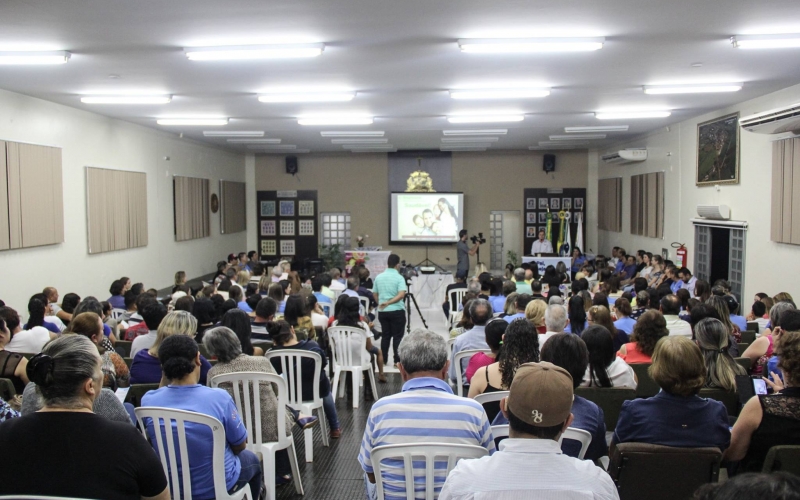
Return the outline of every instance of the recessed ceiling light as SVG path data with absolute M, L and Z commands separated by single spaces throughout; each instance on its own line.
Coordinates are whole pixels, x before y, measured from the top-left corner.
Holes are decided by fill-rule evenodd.
M 605 134 L 573 134 L 569 135 L 550 135 L 549 138 L 552 141 L 561 141 L 584 140 L 591 140 L 604 139 L 608 136 Z
M 204 131 L 203 134 L 206 137 L 264 137 L 264 131 Z
M 304 102 L 337 102 L 350 101 L 356 96 L 356 92 L 301 92 L 296 93 L 276 93 L 262 94 L 257 97 L 259 101 L 265 103 L 281 103 Z
M 603 37 L 569 38 L 565 37 L 540 37 L 536 38 L 514 38 L 492 39 L 462 39 L 457 41 L 462 52 L 487 53 L 520 53 L 594 51 L 602 48 L 605 40 Z
M 197 125 L 220 126 L 228 124 L 228 118 L 208 117 L 207 118 L 200 117 L 196 118 L 165 118 L 157 120 L 157 124 L 168 126 L 193 126 Z
M 321 131 L 320 133 L 322 137 L 383 137 L 385 133 L 384 131 Z
M 84 103 L 89 104 L 166 104 L 171 102 L 172 96 L 170 95 L 98 95 L 96 96 L 82 96 L 80 100 Z
M 43 65 L 64 64 L 68 62 L 71 56 L 70 52 L 62 51 L 0 51 L 0 65 Z
M 487 143 L 498 142 L 500 138 L 496 137 L 468 136 L 470 137 L 447 137 L 441 138 L 442 143 Z
M 245 138 L 229 138 L 227 142 L 232 143 L 236 143 L 267 144 L 280 144 L 282 139 L 274 138 L 261 138 L 257 139 Z
M 518 122 L 524 120 L 524 115 L 480 115 L 472 116 L 464 115 L 462 116 L 451 116 L 447 118 L 450 123 L 484 123 L 507 122 Z
M 657 110 L 652 111 L 608 111 L 595 113 L 595 117 L 602 120 L 607 119 L 630 119 L 653 118 L 661 118 L 670 117 L 671 111 Z
M 278 145 L 260 144 L 255 145 L 251 145 L 247 146 L 249 150 L 250 149 L 276 150 L 293 150 L 297 149 L 297 145 Z
M 392 149 L 396 149 L 394 145 L 388 144 L 375 145 L 365 144 L 346 144 L 342 145 L 342 149 L 361 149 L 368 150 L 366 149 L 379 150 Z
M 613 125 L 609 126 L 585 126 L 565 127 L 565 133 L 578 133 L 601 132 L 623 132 L 628 131 L 629 127 L 628 125 Z
M 800 47 L 800 34 L 781 34 L 759 35 L 739 35 L 731 37 L 731 42 L 734 48 L 745 49 L 759 49 L 782 48 L 796 48 Z
M 195 61 L 214 61 L 237 60 L 295 58 L 320 56 L 324 49 L 324 44 L 304 44 L 282 45 L 273 45 L 216 46 L 184 48 L 187 59 Z
M 267 150 L 257 151 L 257 153 L 264 154 L 294 154 L 309 153 L 312 151 L 309 149 L 296 149 L 294 150 Z M 254 147 L 250 149 L 255 149 Z
M 550 89 L 538 88 L 511 88 L 509 89 L 477 89 L 449 90 L 451 98 L 463 100 L 492 99 L 531 98 L 536 98 L 550 96 Z
M 643 91 L 647 94 L 651 94 L 655 95 L 662 94 L 675 94 L 698 93 L 736 92 L 742 89 L 743 83 L 718 83 L 716 84 L 691 84 L 671 85 L 645 86 Z
M 388 139 L 384 138 L 341 138 L 337 139 L 331 139 L 332 144 L 384 144 L 388 143 Z
M 554 140 L 549 141 L 539 141 L 539 146 L 552 146 L 556 145 L 573 146 L 584 146 L 590 143 L 587 141 L 574 141 Z
M 443 135 L 448 136 L 461 136 L 484 135 L 507 135 L 507 129 L 474 129 L 470 130 L 464 129 L 466 130 L 443 130 Z
M 342 115 L 340 116 L 311 116 L 298 118 L 298 124 L 306 126 L 323 125 L 323 126 L 336 125 L 368 125 L 373 123 L 373 118 L 370 116 L 360 116 Z
M 460 152 L 467 151 L 486 151 L 486 147 L 477 147 L 473 146 L 467 147 L 443 146 L 440 146 L 440 151 Z

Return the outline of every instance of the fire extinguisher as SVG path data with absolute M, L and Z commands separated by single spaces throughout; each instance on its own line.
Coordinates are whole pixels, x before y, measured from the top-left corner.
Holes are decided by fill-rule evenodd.
M 688 251 L 685 245 L 677 242 L 673 242 L 672 247 L 677 249 L 676 252 L 678 263 L 679 261 L 678 267 L 687 267 L 688 255 Z

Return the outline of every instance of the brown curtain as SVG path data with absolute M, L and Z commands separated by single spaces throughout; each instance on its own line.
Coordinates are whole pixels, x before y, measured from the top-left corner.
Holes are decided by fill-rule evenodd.
M 663 238 L 664 200 L 664 172 L 656 172 L 647 174 L 635 175 L 631 177 L 631 216 L 630 229 L 632 234 L 655 238 Z
M 622 204 L 622 178 L 599 179 L 598 186 L 598 228 L 604 230 L 617 232 L 621 232 L 621 224 L 622 214 L 621 210 Z
M 220 219 L 221 223 L 220 228 L 222 234 L 229 234 L 246 230 L 246 206 L 245 201 L 246 194 L 245 183 L 225 181 L 220 181 Z
M 210 236 L 209 195 L 209 179 L 174 176 L 174 205 L 175 233 L 176 241 L 186 241 Z
M 771 215 L 771 240 L 780 243 L 800 244 L 800 139 L 794 138 L 773 142 L 773 153 Z
M 93 254 L 146 246 L 148 239 L 146 173 L 86 167 L 88 240 L 89 253 Z

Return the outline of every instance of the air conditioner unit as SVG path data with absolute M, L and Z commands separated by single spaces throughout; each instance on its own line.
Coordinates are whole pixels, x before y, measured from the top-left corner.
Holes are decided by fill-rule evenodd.
M 621 150 L 608 154 L 604 155 L 601 157 L 604 162 L 612 164 L 624 164 L 643 161 L 647 159 L 647 150 L 643 148 L 639 149 L 629 149 Z
M 787 107 L 775 109 L 768 111 L 740 118 L 739 123 L 743 129 L 751 132 L 767 134 L 778 134 L 788 132 L 800 131 L 800 102 Z
M 726 205 L 697 205 L 697 212 L 698 216 L 706 219 L 719 220 L 730 220 L 730 207 Z

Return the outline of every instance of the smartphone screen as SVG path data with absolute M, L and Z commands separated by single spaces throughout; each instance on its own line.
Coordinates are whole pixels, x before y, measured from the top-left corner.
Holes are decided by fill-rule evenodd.
M 761 379 L 757 379 L 753 378 L 752 381 L 755 394 L 760 395 L 767 395 L 767 386 L 765 381 Z

